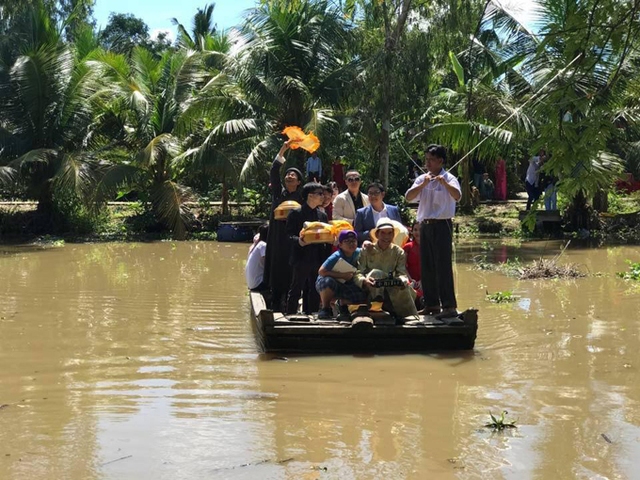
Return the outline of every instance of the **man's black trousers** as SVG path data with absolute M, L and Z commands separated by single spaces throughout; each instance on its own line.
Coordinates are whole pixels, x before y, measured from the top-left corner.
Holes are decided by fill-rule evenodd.
M 426 308 L 457 308 L 454 286 L 452 259 L 452 231 L 453 227 L 452 220 L 423 221 L 420 226 L 421 278 Z
M 321 263 L 316 261 L 309 262 L 302 260 L 292 267 L 293 273 L 287 300 L 287 314 L 293 314 L 297 312 L 299 299 L 303 290 L 307 296 L 306 302 L 302 302 L 308 311 L 304 312 L 308 314 L 319 311 L 320 297 L 316 290 L 315 285 Z

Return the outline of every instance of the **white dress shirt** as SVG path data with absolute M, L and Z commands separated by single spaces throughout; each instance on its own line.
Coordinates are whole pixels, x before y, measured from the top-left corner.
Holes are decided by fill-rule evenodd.
M 417 220 L 420 221 L 427 219 L 450 219 L 454 216 L 457 202 L 440 182 L 433 180 L 426 187 L 421 190 L 417 200 L 419 203 L 417 214 Z M 457 178 L 448 172 L 442 169 L 439 175 L 444 176 L 446 183 L 461 191 Z M 413 187 L 423 184 L 426 181 L 427 175 L 422 173 L 414 182 Z
M 378 222 L 380 218 L 388 218 L 387 208 L 385 203 L 383 209 L 379 212 L 377 212 L 372 206 L 372 212 L 375 226 Z

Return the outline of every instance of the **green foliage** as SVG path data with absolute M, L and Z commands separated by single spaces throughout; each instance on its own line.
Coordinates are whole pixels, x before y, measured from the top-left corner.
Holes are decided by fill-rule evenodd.
M 499 234 L 502 230 L 502 225 L 498 222 L 490 218 L 480 217 L 477 222 L 478 228 L 479 233 L 488 234 Z
M 74 195 L 73 190 L 66 189 L 62 189 L 54 194 L 54 209 L 52 218 L 53 224 L 52 233 L 71 235 L 87 235 L 99 231 L 106 225 L 109 220 L 108 212 L 104 209 L 95 211 L 89 209 Z
M 516 301 L 521 297 L 513 294 L 514 293 L 510 291 L 500 291 L 490 294 L 487 290 L 486 295 L 486 299 L 491 302 L 496 303 L 511 303 Z
M 449 54 L 453 69 L 458 79 L 459 85 L 460 87 L 464 87 L 465 83 L 463 67 L 462 66 L 454 53 L 450 51 Z
M 616 274 L 617 276 L 626 280 L 640 281 L 640 262 L 633 262 L 629 260 L 626 260 L 626 263 L 629 264 L 629 271 L 625 272 L 617 272 Z
M 270 213 L 270 203 L 264 200 L 267 198 L 267 194 L 263 192 L 248 188 L 242 189 L 242 196 L 238 198 L 244 199 L 250 203 L 250 208 L 251 214 L 257 217 L 264 218 L 268 218 Z
M 505 409 L 498 418 L 491 413 L 489 413 L 491 422 L 484 424 L 485 428 L 489 428 L 495 431 L 499 431 L 500 432 L 504 430 L 509 429 L 517 428 L 516 424 L 515 424 L 517 420 L 510 420 L 506 418 L 508 413 Z
M 608 198 L 608 213 L 613 215 L 620 214 L 626 214 L 636 212 L 640 210 L 640 197 L 636 191 L 634 195 L 623 195 L 615 190 L 609 190 L 607 194 Z
M 109 17 L 109 21 L 106 26 L 100 33 L 100 39 L 105 49 L 118 53 L 130 54 L 133 49 L 137 46 L 145 45 L 149 40 L 149 29 L 144 20 L 138 18 L 131 14 L 117 13 L 112 12 Z
M 244 44 L 232 66 L 231 70 L 253 112 L 261 114 L 252 123 L 256 135 L 254 145 L 244 163 L 241 175 L 245 177 L 258 169 L 260 165 L 272 160 L 280 141 L 280 133 L 285 126 L 296 125 L 313 132 L 321 139 L 320 157 L 324 155 L 326 146 L 330 147 L 339 135 L 340 127 L 335 111 L 344 101 L 344 92 L 348 91 L 349 82 L 354 80 L 354 66 L 346 55 L 351 36 L 351 32 L 341 12 L 325 0 L 311 1 L 271 1 L 262 3 L 247 15 L 242 31 Z M 306 159 L 304 151 L 297 150 L 290 154 L 300 165 Z M 338 152 L 332 152 L 329 156 L 333 157 Z
M 37 199 L 39 220 L 52 229 L 56 214 L 71 220 L 71 231 L 101 227 L 88 217 L 98 216 L 104 203 L 115 198 L 138 198 L 151 206 L 144 216 L 150 229 L 169 230 L 179 239 L 203 223 L 185 206 L 199 194 L 223 202 L 223 215 L 229 216 L 228 199 L 251 202 L 251 215 L 268 215 L 268 167 L 282 140 L 281 129 L 294 124 L 321 137 L 320 155 L 328 163 L 341 156 L 346 166 L 359 168 L 365 180 L 382 180 L 388 188 L 387 201 L 399 205 L 407 223 L 412 216 L 402 197 L 408 186 L 408 153 L 434 141 L 446 144 L 450 166 L 466 156 L 456 172 L 463 188 L 461 207 L 469 206 L 470 160 L 478 158 L 491 170 L 499 156 L 506 159 L 510 198 L 521 188 L 522 162 L 541 146 L 552 154 L 543 171 L 559 178 L 559 203 L 575 229 L 593 229 L 598 220 L 587 204 L 595 192 L 608 190 L 611 212 L 627 214 L 638 204 L 620 197 L 609 188 L 623 167 L 635 173 L 640 167 L 638 48 L 638 3 L 613 0 L 546 0 L 541 2 L 535 36 L 504 3 L 478 0 L 390 1 L 264 0 L 245 15 L 236 49 L 230 36 L 216 28 L 213 3 L 198 8 L 187 28 L 174 18 L 179 37 L 174 47 L 165 36 L 151 41 L 146 22 L 129 14 L 113 13 L 104 31 L 96 32 L 91 16 L 93 0 L 0 0 L 0 184 L 3 194 Z M 500 223 L 484 217 L 466 228 L 475 233 L 499 233 Z M 302 167 L 307 154 L 290 150 L 287 162 Z

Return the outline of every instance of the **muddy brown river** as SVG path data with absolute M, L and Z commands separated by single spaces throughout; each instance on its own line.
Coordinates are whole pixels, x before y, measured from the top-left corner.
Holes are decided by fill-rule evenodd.
M 550 242 L 505 245 L 482 242 L 460 243 L 456 249 L 456 280 L 460 305 L 480 308 L 480 327 L 475 351 L 467 353 L 352 356 L 268 357 L 256 351 L 242 269 L 248 248 L 245 244 L 157 243 L 64 245 L 58 247 L 0 246 L 0 480 L 45 479 L 86 480 L 263 479 L 509 479 L 640 478 L 640 287 L 614 276 L 627 268 L 625 260 L 640 261 L 640 248 L 568 249 L 561 258 L 581 265 L 595 276 L 574 280 L 516 281 L 498 273 L 472 270 L 471 258 L 481 254 L 492 260 L 550 258 L 559 253 L 561 244 Z M 497 434 L 482 426 L 505 409 L 519 428 Z M 521 297 L 516 303 L 497 305 L 485 301 L 485 292 L 511 291 Z

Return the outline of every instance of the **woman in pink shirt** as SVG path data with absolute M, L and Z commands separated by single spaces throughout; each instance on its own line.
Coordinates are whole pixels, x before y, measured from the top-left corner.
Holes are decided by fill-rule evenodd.
M 495 180 L 496 178 L 494 195 L 495 199 L 503 201 L 507 200 L 507 182 L 506 165 L 505 160 L 500 156 L 496 165 L 495 174 Z

